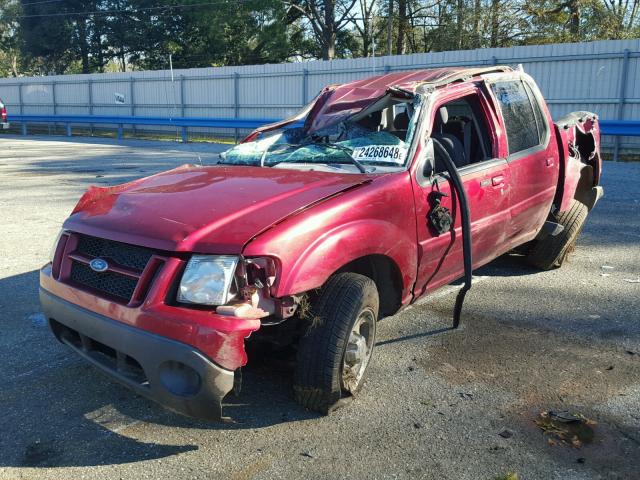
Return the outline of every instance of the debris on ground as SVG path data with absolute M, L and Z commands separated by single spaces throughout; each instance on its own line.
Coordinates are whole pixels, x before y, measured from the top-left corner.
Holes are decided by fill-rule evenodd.
M 511 438 L 513 435 L 514 434 L 510 431 L 506 429 L 498 433 L 499 436 L 506 439 Z
M 305 452 L 301 452 L 300 455 L 309 458 L 314 458 L 314 455 L 309 451 L 303 451 Z
M 630 283 L 640 283 L 640 277 L 639 277 L 635 279 L 633 279 L 625 278 L 624 281 Z
M 613 270 L 614 268 L 613 266 L 605 265 L 604 265 L 600 267 L 604 270 Z
M 586 443 L 590 443 L 593 441 L 594 433 L 593 427 L 598 423 L 593 420 L 589 419 L 578 413 L 572 413 L 568 411 L 555 411 L 551 410 L 542 412 L 535 421 L 536 424 L 548 438 L 548 444 L 553 445 L 561 443 L 577 448 L 581 447 Z
M 518 474 L 514 472 L 512 472 L 507 474 L 495 477 L 494 480 L 519 480 Z

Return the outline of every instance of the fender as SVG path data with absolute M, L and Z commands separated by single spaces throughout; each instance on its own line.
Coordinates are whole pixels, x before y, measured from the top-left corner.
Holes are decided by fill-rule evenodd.
M 402 274 L 402 302 L 410 297 L 411 286 L 415 280 L 417 265 L 415 241 L 395 224 L 381 220 L 363 219 L 350 222 L 327 231 L 310 244 L 283 275 L 284 281 L 278 285 L 276 295 L 278 297 L 306 292 L 322 286 L 332 274 L 356 259 L 370 255 L 381 255 L 389 258 Z
M 560 170 L 560 175 L 554 204 L 560 212 L 565 211 L 569 208 L 572 200 L 577 199 L 586 205 L 589 209 L 593 207 L 602 194 L 602 189 L 598 187 L 602 163 L 600 152 L 600 129 L 597 115 L 589 112 L 574 112 L 555 122 L 555 131 L 558 143 Z
M 416 219 L 414 199 L 409 172 L 402 172 L 373 176 L 371 181 L 335 195 L 289 217 L 260 234 L 245 245 L 243 255 L 247 257 L 270 256 L 279 264 L 276 282 L 271 289 L 271 295 L 279 298 L 303 293 L 321 287 L 329 277 L 351 262 L 368 255 L 379 255 L 388 258 L 397 268 L 401 282 L 403 304 L 411 299 L 411 291 L 417 273 L 418 253 L 416 238 Z

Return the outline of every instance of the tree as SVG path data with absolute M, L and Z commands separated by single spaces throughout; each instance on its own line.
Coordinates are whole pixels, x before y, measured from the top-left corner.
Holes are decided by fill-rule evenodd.
M 307 19 L 315 37 L 320 46 L 323 60 L 330 60 L 334 58 L 336 53 L 336 43 L 339 33 L 344 30 L 351 20 L 351 13 L 358 0 L 302 0 L 299 2 L 293 2 L 289 4 L 292 8 L 299 10 Z
M 0 0 L 0 76 L 18 76 L 21 60 L 19 40 L 17 36 L 16 31 L 18 26 L 17 19 L 20 10 L 18 4 L 12 0 Z

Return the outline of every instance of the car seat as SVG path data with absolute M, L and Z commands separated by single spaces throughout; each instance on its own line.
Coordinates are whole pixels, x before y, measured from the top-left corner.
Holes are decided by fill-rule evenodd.
M 445 132 L 445 126 L 450 118 L 446 107 L 441 107 L 436 114 L 433 131 L 431 137 L 439 142 L 444 147 L 451 158 L 458 168 L 464 167 L 469 164 L 469 160 L 466 155 L 464 146 L 460 140 L 455 135 Z M 436 172 L 440 172 L 446 170 L 441 161 L 440 163 L 436 157 Z

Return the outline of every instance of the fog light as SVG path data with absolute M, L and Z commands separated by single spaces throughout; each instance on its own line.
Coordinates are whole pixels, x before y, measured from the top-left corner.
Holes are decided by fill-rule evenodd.
M 174 361 L 168 361 L 161 364 L 159 368 L 159 377 L 162 384 L 168 391 L 177 396 L 191 396 L 197 394 L 201 387 L 201 379 L 199 374 L 192 368 L 180 362 Z

